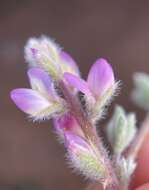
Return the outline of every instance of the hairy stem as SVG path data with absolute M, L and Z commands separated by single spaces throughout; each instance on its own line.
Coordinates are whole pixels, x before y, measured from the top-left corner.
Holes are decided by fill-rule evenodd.
M 105 190 L 120 190 L 119 185 L 119 183 L 116 175 L 113 169 L 113 166 L 108 154 L 103 145 L 102 142 L 101 138 L 97 136 L 97 134 L 95 126 L 93 126 L 91 122 L 85 113 L 78 98 L 78 97 L 73 94 L 71 89 L 68 88 L 64 81 L 60 81 L 60 86 L 62 91 L 65 98 L 69 104 L 69 107 L 70 111 L 74 116 L 78 122 L 82 129 L 84 133 L 87 140 L 92 143 L 97 147 L 98 147 L 100 154 L 100 160 L 102 160 L 107 172 L 107 178 L 103 184 L 104 186 L 105 184 Z

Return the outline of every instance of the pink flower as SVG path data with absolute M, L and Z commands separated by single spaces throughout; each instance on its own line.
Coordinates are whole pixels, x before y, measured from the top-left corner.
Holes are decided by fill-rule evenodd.
M 92 95 L 95 99 L 97 99 L 101 97 L 111 88 L 115 85 L 115 81 L 113 71 L 111 66 L 106 60 L 101 58 L 102 59 L 99 59 L 94 63 L 89 72 L 87 79 L 87 81 L 85 81 L 82 79 L 70 73 L 64 73 L 64 77 L 69 84 L 76 88 L 80 91 L 88 96 Z
M 56 132 L 59 136 L 63 143 L 65 141 L 65 137 L 64 137 L 66 132 L 70 131 L 72 133 L 79 136 L 84 137 L 84 134 L 81 128 L 75 118 L 71 113 L 68 112 L 64 114 L 64 115 L 54 118 L 54 127 L 56 130 Z
M 57 113 L 62 112 L 63 109 L 62 106 L 63 105 L 61 99 L 56 95 L 51 79 L 48 74 L 44 71 L 38 68 L 31 68 L 33 69 L 29 69 L 28 74 L 29 79 L 32 89 L 25 88 L 21 88 L 15 89 L 11 91 L 11 98 L 17 106 L 18 107 L 24 112 L 28 114 L 36 120 L 39 119 L 43 119 L 49 117 L 56 114 Z
M 79 76 L 79 70 L 75 62 L 68 53 L 64 52 L 59 45 L 54 42 L 55 41 L 45 36 L 41 36 L 40 38 L 30 38 L 27 43 L 25 47 L 25 58 L 31 67 L 39 67 L 47 71 L 54 79 L 59 80 L 62 76 L 64 72 L 69 72 Z

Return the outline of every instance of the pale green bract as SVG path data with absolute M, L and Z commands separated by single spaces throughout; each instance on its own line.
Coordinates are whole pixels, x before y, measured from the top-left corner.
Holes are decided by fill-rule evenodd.
M 116 154 L 121 154 L 128 146 L 130 144 L 134 137 L 136 133 L 136 123 L 135 114 L 133 113 L 129 113 L 127 116 L 124 110 L 121 106 L 116 106 L 115 109 L 113 116 L 108 124 L 107 128 L 107 132 L 108 138 L 112 146 L 113 150 Z
M 135 73 L 133 77 L 135 87 L 133 91 L 132 92 L 132 100 L 139 106 L 145 109 L 145 110 L 149 111 L 149 75 L 144 73 Z
M 116 165 L 116 172 L 118 177 L 122 184 L 126 184 L 130 177 L 134 171 L 136 167 L 136 164 L 133 158 L 130 157 L 126 159 L 127 158 L 122 157 L 118 159 Z

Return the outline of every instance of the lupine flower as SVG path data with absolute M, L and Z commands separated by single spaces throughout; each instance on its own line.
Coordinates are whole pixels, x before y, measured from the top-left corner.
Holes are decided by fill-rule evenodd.
M 71 113 L 68 112 L 66 113 L 61 116 L 55 118 L 53 124 L 54 122 L 54 127 L 56 131 L 56 132 L 60 138 L 61 141 L 64 142 L 65 136 L 65 132 L 70 131 L 72 133 L 81 137 L 84 137 L 84 134 L 81 128 L 78 123 L 74 117 Z
M 78 76 L 76 76 L 70 73 L 64 73 L 64 77 L 67 82 L 72 86 L 79 90 L 80 91 L 85 94 L 87 105 L 89 107 L 90 115 L 91 113 L 91 118 L 96 120 L 97 119 L 101 116 L 102 109 L 109 101 L 115 92 L 115 91 L 119 83 L 115 82 L 114 74 L 111 66 L 105 59 L 101 58 L 102 59 L 98 59 L 93 65 L 90 70 L 86 81 L 82 79 Z
M 106 170 L 104 167 L 103 163 L 101 163 L 100 156 L 99 154 L 98 156 L 98 149 L 97 151 L 95 146 L 94 148 L 90 145 L 82 138 L 70 132 L 65 132 L 65 144 L 67 148 L 68 151 L 68 155 L 67 155 L 69 159 L 73 165 L 75 169 L 78 169 L 87 177 L 94 180 L 99 180 L 104 181 L 106 176 Z
M 58 44 L 54 43 L 54 41 L 49 38 L 45 37 L 46 36 L 41 36 L 39 39 L 35 38 L 33 38 L 29 39 L 25 47 L 25 57 L 26 61 L 31 65 L 29 66 L 37 66 L 44 69 L 55 79 L 57 79 L 61 78 L 64 72 L 68 72 L 72 73 L 76 75 L 79 75 L 79 70 L 75 62 L 68 53 L 64 52 L 59 46 Z
M 12 91 L 11 93 L 11 97 L 15 104 L 24 112 L 28 114 L 36 120 L 41 119 L 47 118 L 64 111 L 64 107 L 63 106 L 64 102 L 57 96 L 52 83 L 51 79 L 48 74 L 44 71 L 38 68 L 31 68 L 33 69 L 29 69 L 28 74 L 29 79 L 32 89 L 23 88 L 19 88 Z
M 93 65 L 90 70 L 87 79 L 87 81 L 85 81 L 76 76 L 72 75 L 74 74 L 66 73 L 64 75 L 65 79 L 73 86 L 85 94 L 94 96 L 95 99 L 98 99 L 103 96 L 105 92 L 114 86 L 115 82 L 113 71 L 111 67 L 107 62 L 105 59 L 98 59 Z

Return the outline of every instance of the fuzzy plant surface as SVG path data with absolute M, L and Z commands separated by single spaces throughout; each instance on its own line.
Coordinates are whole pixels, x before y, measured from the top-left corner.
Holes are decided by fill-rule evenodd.
M 33 120 L 38 121 L 49 119 L 53 120 L 54 129 L 58 135 L 60 140 L 66 148 L 68 161 L 72 167 L 83 175 L 92 182 L 95 182 L 103 186 L 103 189 L 108 190 L 128 190 L 131 177 L 137 164 L 136 159 L 137 153 L 145 134 L 145 126 L 141 131 L 136 128 L 136 118 L 134 113 L 126 113 L 122 106 L 116 105 L 113 115 L 106 127 L 106 135 L 111 149 L 108 149 L 103 142 L 103 137 L 99 136 L 97 132 L 98 122 L 102 117 L 107 107 L 116 93 L 119 86 L 119 81 L 116 82 L 112 67 L 106 59 L 100 58 L 95 61 L 89 72 L 86 80 L 82 79 L 79 69 L 76 63 L 69 54 L 65 52 L 62 48 L 51 39 L 45 36 L 42 36 L 38 38 L 30 38 L 25 47 L 25 58 L 28 65 L 28 69 L 27 74 L 31 88 L 20 88 L 12 90 L 10 94 L 11 98 L 18 108 L 29 115 Z M 137 73 L 134 78 L 136 87 L 132 94 L 133 98 L 138 104 L 147 109 L 149 109 L 149 103 L 148 106 L 145 102 L 149 100 L 149 76 Z

